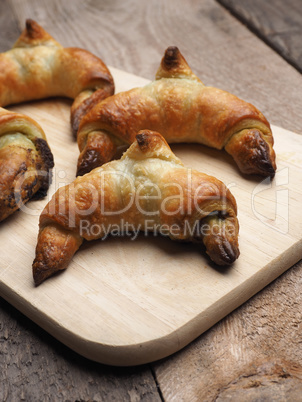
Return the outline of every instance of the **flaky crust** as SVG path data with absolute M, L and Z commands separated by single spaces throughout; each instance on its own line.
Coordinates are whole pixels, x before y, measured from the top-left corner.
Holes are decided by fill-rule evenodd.
M 45 196 L 51 180 L 51 169 L 54 165 L 53 160 L 53 156 L 47 143 L 45 135 L 41 127 L 32 119 L 22 114 L 10 112 L 0 107 L 0 221 L 5 219 L 30 199 L 34 196 L 39 197 Z
M 234 158 L 243 173 L 256 173 L 268 176 L 273 176 L 276 168 L 272 134 L 269 123 L 260 111 L 252 105 L 225 91 L 216 88 L 205 86 L 191 70 L 182 55 L 176 47 L 170 47 L 166 51 L 156 75 L 156 80 L 141 88 L 136 88 L 110 97 L 95 106 L 86 116 L 81 123 L 78 134 L 78 143 L 81 154 L 79 162 L 79 170 L 86 151 L 94 148 L 90 144 L 92 136 L 97 137 L 108 135 L 114 144 L 131 144 L 134 140 L 137 132 L 142 129 L 148 129 L 158 131 L 163 134 L 168 143 L 189 142 L 195 142 L 219 149 L 225 148 Z M 253 143 L 248 139 L 258 134 L 260 140 Z M 248 152 L 240 153 L 245 141 Z M 103 163 L 108 161 L 112 155 L 108 154 L 108 158 L 102 157 Z M 239 136 L 245 129 L 246 136 Z
M 167 234 L 171 239 L 203 242 L 211 259 L 218 264 L 231 264 L 238 256 L 238 226 L 236 201 L 230 192 L 222 182 L 215 178 L 183 166 L 182 162 L 173 154 L 167 143 L 159 133 L 145 130 L 137 135 L 136 139 L 120 160 L 110 162 L 76 179 L 73 183 L 58 190 L 40 215 L 40 229 L 33 268 L 33 274 L 36 285 L 55 272 L 66 268 L 72 256 L 79 247 L 83 239 L 90 240 L 100 238 L 114 226 L 119 226 L 122 230 L 125 223 L 132 228 L 144 231 L 160 227 L 165 228 Z
M 0 55 L 0 107 L 21 102 L 57 96 L 61 96 L 75 99 L 72 109 L 71 116 L 73 130 L 76 134 L 81 117 L 95 104 L 114 93 L 114 86 L 113 79 L 108 69 L 102 60 L 85 50 L 77 48 L 64 48 L 56 41 L 35 21 L 28 19 L 26 23 L 26 27 L 12 49 Z

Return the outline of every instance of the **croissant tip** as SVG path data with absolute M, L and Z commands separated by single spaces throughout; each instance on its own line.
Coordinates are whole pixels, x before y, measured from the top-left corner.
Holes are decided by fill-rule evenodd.
M 240 253 L 239 249 L 237 245 L 233 246 L 230 243 L 226 242 L 223 246 L 223 251 L 221 254 L 222 261 L 224 262 L 224 265 L 230 265 L 234 263 L 238 258 L 240 254 Z
M 254 174 L 272 178 L 275 176 L 276 169 L 275 154 L 271 144 L 263 138 L 263 133 L 258 129 L 246 129 L 241 132 L 231 138 L 225 148 L 228 153 L 232 155 L 242 173 L 245 174 Z
M 272 180 L 275 176 L 276 170 L 270 160 L 258 160 L 258 162 L 253 165 L 249 165 L 248 167 L 242 166 L 241 170 L 243 174 L 251 175 L 258 175 L 262 177 L 269 178 Z
M 166 50 L 166 56 L 169 57 L 174 57 L 175 55 L 179 53 L 179 48 L 176 46 L 169 46 Z
M 155 148 L 156 143 L 158 144 L 164 142 L 166 145 L 167 143 L 163 136 L 157 132 L 149 130 L 141 130 L 136 136 L 136 140 L 138 144 L 140 149 L 142 152 L 146 152 L 151 149 Z
M 35 286 L 39 286 L 44 280 L 52 274 L 52 272 L 49 272 L 48 268 L 43 265 L 41 265 L 41 263 L 34 261 L 33 266 L 33 277 Z
M 45 29 L 34 20 L 30 18 L 28 18 L 25 22 L 25 28 L 21 34 L 15 45 L 16 46 L 24 46 L 24 42 L 25 43 L 32 45 L 42 44 L 44 42 L 49 41 L 58 44 L 45 30 Z
M 38 287 L 43 281 L 43 279 L 40 280 L 36 277 L 34 277 L 34 283 L 35 287 Z
M 238 244 L 232 244 L 228 241 L 225 240 L 220 243 L 216 244 L 217 248 L 213 251 L 215 253 L 209 252 L 208 253 L 213 262 L 221 266 L 227 266 L 233 264 L 238 258 L 240 254 Z
M 33 262 L 32 269 L 32 274 L 35 286 L 39 286 L 42 283 L 47 279 L 63 269 L 62 268 L 57 266 L 51 266 L 51 263 L 50 265 L 44 260 L 39 259 L 39 255 Z
M 178 65 L 179 63 L 179 58 L 180 52 L 177 46 L 170 46 L 166 49 L 163 61 L 166 67 L 168 68 L 172 68 Z
M 269 154 L 265 154 L 263 158 L 258 160 L 254 167 L 253 166 L 249 167 L 251 168 L 251 173 L 259 174 L 260 175 L 266 177 L 270 177 L 272 180 L 274 177 L 276 172 L 276 168 L 274 163 L 271 159 Z
M 149 132 L 145 131 L 141 131 L 140 133 L 136 135 L 136 139 L 139 146 L 142 151 L 144 151 L 148 149 L 150 144 L 150 139 Z
M 40 32 L 41 28 L 37 22 L 32 19 L 28 18 L 27 20 L 26 18 L 26 24 L 25 22 L 26 30 L 27 32 L 30 37 L 34 37 Z
M 29 18 L 27 18 L 25 23 L 26 27 L 26 29 L 30 30 L 32 26 L 35 22 L 33 19 Z
M 88 173 L 95 168 L 102 165 L 102 161 L 99 154 L 96 150 L 90 149 L 82 154 L 81 154 L 78 160 L 76 176 L 82 176 Z

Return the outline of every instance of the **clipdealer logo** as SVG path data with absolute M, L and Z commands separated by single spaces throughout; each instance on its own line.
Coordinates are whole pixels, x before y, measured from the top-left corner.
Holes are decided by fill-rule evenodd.
M 289 227 L 289 168 L 284 168 L 277 171 L 273 182 L 267 177 L 254 187 L 250 195 L 252 213 L 262 224 L 283 234 L 288 233 Z M 114 172 L 119 175 L 122 186 L 130 188 L 129 196 L 126 203 L 121 210 L 113 211 L 107 208 L 104 202 L 104 197 L 100 197 L 98 190 L 92 186 L 88 186 L 86 190 L 89 192 L 90 202 L 89 206 L 83 210 L 77 207 L 76 200 L 69 200 L 73 206 L 70 210 L 71 215 L 80 214 L 83 218 L 88 216 L 97 208 L 105 215 L 117 215 L 126 212 L 134 203 L 140 212 L 150 216 L 157 216 L 159 210 L 148 210 L 147 206 L 148 200 L 161 200 L 160 190 L 154 183 L 149 183 L 148 196 L 144 195 L 144 191 L 145 187 L 141 185 L 136 188 L 132 178 L 127 176 L 124 172 Z M 168 196 L 161 201 L 160 209 L 167 214 L 173 214 L 182 210 L 183 206 L 181 201 L 183 197 L 181 186 L 177 183 L 169 183 L 164 186 L 174 188 L 174 196 Z M 25 205 L 20 198 L 20 193 L 23 184 L 33 172 L 28 171 L 17 183 L 15 189 L 15 198 L 19 205 L 20 210 L 29 215 L 39 216 L 42 211 L 41 202 L 37 205 L 34 201 Z M 53 178 L 52 189 L 57 190 L 66 185 L 73 186 L 72 178 L 69 179 L 63 169 L 56 172 L 53 168 Z M 168 207 L 169 203 L 177 199 L 180 201 L 178 211 L 171 212 Z M 239 185 L 235 182 L 230 182 L 227 186 L 231 191 Z M 71 227 L 75 222 L 75 216 L 69 216 Z M 63 204 L 59 206 L 60 213 L 64 213 L 65 206 Z M 46 202 L 50 201 L 51 195 L 48 191 Z M 101 177 L 101 185 L 106 179 L 106 175 Z M 215 199 L 215 189 L 212 189 L 212 195 Z M 38 175 L 45 176 L 45 172 L 41 171 Z M 190 169 L 187 177 L 190 183 Z M 198 204 L 197 199 L 193 197 L 194 201 Z M 239 200 L 237 200 L 238 206 L 240 210 Z M 216 195 L 219 199 L 219 191 Z

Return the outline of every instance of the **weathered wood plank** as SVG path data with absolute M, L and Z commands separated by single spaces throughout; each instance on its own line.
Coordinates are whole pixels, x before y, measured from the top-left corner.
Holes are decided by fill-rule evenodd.
M 233 0 L 216 0 L 226 8 L 264 41 L 275 50 L 299 71 L 302 72 L 302 48 L 301 44 L 302 30 L 302 5 L 300 0 L 272 0 L 268 1 L 258 0 L 243 0 L 239 1 Z
M 197 401 L 228 400 L 230 396 L 236 400 L 264 400 L 266 396 L 268 400 L 298 400 L 302 394 L 302 354 L 301 337 L 302 315 L 302 298 L 301 294 L 302 280 L 302 263 L 300 262 L 251 300 L 228 316 L 187 348 L 169 359 L 156 364 L 156 374 L 164 396 L 167 401 L 175 400 L 180 401 Z
M 18 36 L 20 34 L 21 30 L 19 26 L 18 21 L 14 13 L 13 9 L 9 0 L 1 0 L 0 3 L 0 53 L 10 48 Z
M 81 357 L 67 348 L 29 320 L 2 299 L 1 300 L 0 319 L 0 401 L 7 401 L 68 401 L 136 401 L 140 400 L 153 402 L 161 400 L 148 365 L 132 368 L 116 368 L 98 364 Z

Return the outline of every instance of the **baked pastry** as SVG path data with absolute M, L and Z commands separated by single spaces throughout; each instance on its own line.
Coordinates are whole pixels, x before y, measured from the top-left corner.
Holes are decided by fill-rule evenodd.
M 0 221 L 1 221 L 18 209 L 26 202 L 34 196 L 37 198 L 45 196 L 49 186 L 51 178 L 51 169 L 54 165 L 53 160 L 53 156 L 47 143 L 45 135 L 41 127 L 32 119 L 25 115 L 8 111 L 0 107 Z
M 185 167 L 173 153 L 165 140 L 159 133 L 144 130 L 137 135 L 135 141 L 119 160 L 112 161 L 83 176 L 79 176 L 73 183 L 59 189 L 42 212 L 40 218 L 38 239 L 35 259 L 33 263 L 33 275 L 36 286 L 57 271 L 65 269 L 83 241 L 101 238 L 119 225 L 122 232 L 125 227 L 143 231 L 161 228 L 172 239 L 193 242 L 203 242 L 207 253 L 214 262 L 221 265 L 233 263 L 239 257 L 237 211 L 236 202 L 232 194 L 222 182 L 215 178 Z
M 71 108 L 71 122 L 73 131 L 76 135 L 80 119 L 94 104 L 114 93 L 114 85 L 112 76 L 103 61 L 89 52 L 78 48 L 65 48 L 56 41 L 35 21 L 28 19 L 26 23 L 26 27 L 12 49 L 0 55 L 0 107 L 21 102 L 57 96 L 61 96 L 75 99 Z
M 269 123 L 260 111 L 252 105 L 225 91 L 216 88 L 205 86 L 192 71 L 177 47 L 169 47 L 166 51 L 156 75 L 156 80 L 145 86 L 114 95 L 97 104 L 85 117 L 80 124 L 77 140 L 81 154 L 78 163 L 78 175 L 82 175 L 95 167 L 111 160 L 118 146 L 122 144 L 131 144 L 135 139 L 136 133 L 143 128 L 158 131 L 164 136 L 168 143 L 191 142 L 200 143 L 218 149 L 225 149 L 234 159 L 243 173 L 250 174 L 257 174 L 273 177 L 276 169 L 275 158 L 273 147 L 273 138 Z

